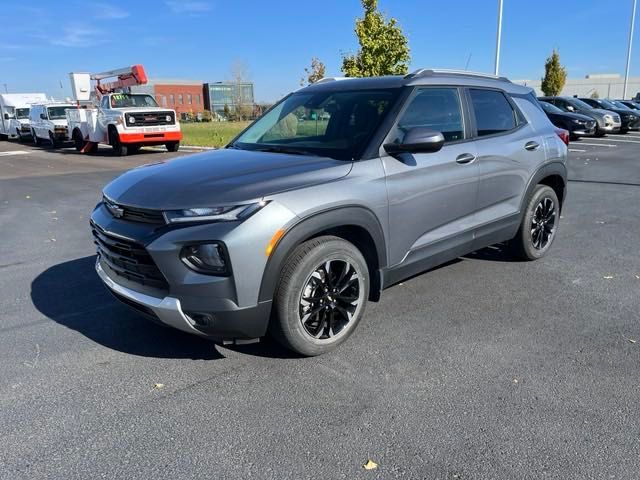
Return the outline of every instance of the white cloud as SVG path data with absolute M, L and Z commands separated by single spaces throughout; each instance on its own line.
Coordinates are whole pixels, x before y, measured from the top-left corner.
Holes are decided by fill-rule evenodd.
M 118 7 L 105 3 L 96 3 L 92 5 L 95 12 L 95 18 L 102 19 L 122 19 L 128 17 L 130 13 Z
M 96 29 L 85 27 L 64 27 L 62 35 L 52 35 L 51 37 L 47 37 L 51 45 L 66 47 L 88 47 L 93 46 L 104 41 L 102 37 L 102 31 Z
M 195 15 L 205 13 L 211 10 L 212 6 L 211 4 L 205 1 L 179 0 L 166 0 L 165 3 L 170 10 L 174 13 L 179 14 L 188 14 Z

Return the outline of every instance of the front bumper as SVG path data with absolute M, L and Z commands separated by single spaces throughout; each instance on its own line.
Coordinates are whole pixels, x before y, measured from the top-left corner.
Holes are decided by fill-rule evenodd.
M 601 131 L 609 133 L 615 133 L 620 131 L 621 129 L 621 123 L 619 122 L 614 122 L 612 123 L 607 123 L 603 125 L 598 127 Z
M 130 143 L 150 145 L 155 144 L 163 144 L 169 142 L 177 142 L 182 140 L 182 133 L 179 131 L 160 131 L 156 132 L 152 131 L 144 132 L 125 132 L 119 133 L 119 138 L 121 143 Z

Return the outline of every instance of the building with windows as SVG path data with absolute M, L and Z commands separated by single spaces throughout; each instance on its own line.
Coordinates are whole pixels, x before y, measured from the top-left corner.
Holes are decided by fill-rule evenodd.
M 174 109 L 180 117 L 184 118 L 188 115 L 197 115 L 202 113 L 205 109 L 205 99 L 203 93 L 203 83 L 198 81 L 179 80 L 169 79 L 150 79 L 147 84 L 131 87 L 133 93 L 146 93 L 154 96 L 157 102 L 160 106 Z
M 217 82 L 213 83 L 204 83 L 205 108 L 220 115 L 224 115 L 225 104 L 234 113 L 239 105 L 245 108 L 252 116 L 255 105 L 254 94 L 254 85 L 250 82 L 246 82 L 237 84 L 230 82 Z

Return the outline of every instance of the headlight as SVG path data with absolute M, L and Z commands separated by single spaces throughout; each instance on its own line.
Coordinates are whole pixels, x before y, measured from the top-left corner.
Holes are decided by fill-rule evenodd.
M 224 248 L 221 243 L 214 242 L 185 246 L 182 250 L 180 256 L 181 260 L 190 268 L 201 273 L 215 274 L 220 275 L 227 275 L 229 272 L 226 253 Z
M 172 120 L 172 116 L 170 115 L 166 115 L 165 119 L 167 123 L 168 122 L 171 122 Z
M 134 124 L 136 122 L 135 117 L 131 116 L 128 117 L 128 121 L 130 124 Z
M 268 202 L 260 202 L 252 204 L 235 206 L 231 206 L 204 208 L 193 208 L 189 209 L 165 211 L 164 216 L 167 223 L 201 222 L 205 221 L 209 222 L 242 220 L 250 216 L 265 206 Z
M 582 124 L 585 123 L 581 120 L 577 119 L 573 119 L 573 123 L 578 124 Z
M 611 115 L 605 114 L 603 118 L 605 119 L 603 120 L 613 121 L 613 117 Z

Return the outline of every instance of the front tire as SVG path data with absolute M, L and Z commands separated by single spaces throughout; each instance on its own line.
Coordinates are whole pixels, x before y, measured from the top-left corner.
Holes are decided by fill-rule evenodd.
M 128 152 L 128 146 L 122 143 L 117 132 L 114 127 L 109 129 L 110 144 L 112 145 L 115 156 L 127 156 Z
M 85 143 L 84 138 L 80 130 L 76 129 L 73 133 L 73 139 L 75 148 L 77 152 L 80 152 L 83 148 Z
M 168 152 L 177 152 L 179 149 L 180 143 L 179 141 L 177 142 L 169 142 L 165 144 L 165 146 Z
M 352 244 L 340 238 L 332 236 L 324 236 L 307 241 L 296 248 L 287 261 L 282 271 L 275 297 L 274 317 L 270 324 L 270 333 L 280 344 L 302 355 L 311 356 L 319 355 L 335 349 L 351 335 L 363 316 L 369 294 L 369 273 L 366 261 L 360 251 Z
M 52 149 L 57 149 L 59 146 L 58 142 L 57 142 L 53 133 L 51 132 L 49 132 L 49 136 L 50 146 Z
M 34 143 L 36 146 L 40 146 L 41 145 L 41 141 L 37 135 L 36 134 L 35 130 L 32 130 L 32 135 Z
M 543 257 L 548 251 L 554 240 L 560 216 L 560 205 L 557 195 L 551 187 L 544 185 L 536 185 L 527 205 L 518 233 L 511 242 L 513 252 L 517 258 L 524 260 L 536 260 Z

